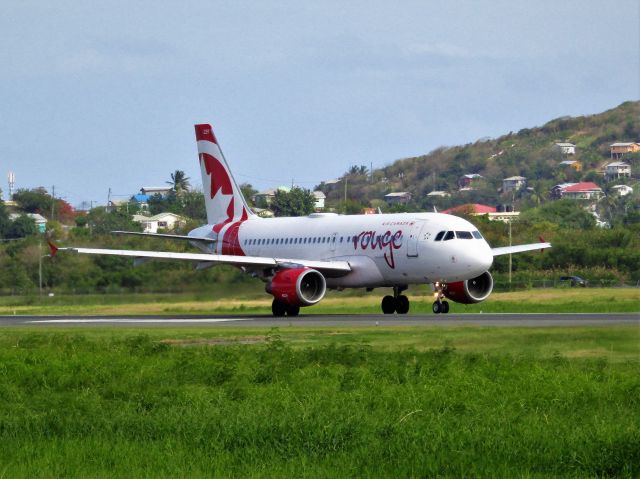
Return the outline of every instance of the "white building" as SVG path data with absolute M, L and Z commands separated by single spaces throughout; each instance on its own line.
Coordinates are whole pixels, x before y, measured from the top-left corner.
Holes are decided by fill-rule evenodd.
M 565 155 L 575 155 L 575 150 L 576 146 L 575 145 L 571 143 L 566 143 L 560 142 L 554 144 L 554 149 Z
M 526 185 L 526 178 L 521 176 L 515 176 L 503 179 L 503 186 L 502 188 L 503 192 L 517 191 L 521 188 Z
M 325 203 L 326 195 L 321 191 L 315 191 L 311 194 L 313 194 L 315 202 L 314 205 L 315 209 L 324 209 L 325 207 Z
M 444 191 L 441 191 L 435 190 L 433 191 L 432 191 L 425 196 L 430 197 L 447 197 L 451 196 L 450 194 Z
M 629 186 L 625 185 L 616 185 L 611 188 L 613 192 L 617 194 L 619 196 L 626 196 L 632 193 L 633 193 L 633 188 Z
M 177 225 L 184 224 L 185 220 L 180 216 L 173 213 L 160 213 L 154 216 L 133 215 L 133 221 L 141 223 L 143 226 L 143 232 L 148 233 L 157 233 L 159 229 L 169 230 L 173 230 Z
M 156 194 L 160 194 L 161 196 L 165 196 L 169 194 L 172 190 L 172 187 L 168 186 L 163 186 L 159 187 L 143 187 L 140 189 L 140 193 L 144 195 L 152 196 Z
M 607 180 L 623 178 L 627 178 L 631 176 L 631 168 L 629 164 L 622 162 L 613 162 L 605 165 L 605 171 L 604 175 Z

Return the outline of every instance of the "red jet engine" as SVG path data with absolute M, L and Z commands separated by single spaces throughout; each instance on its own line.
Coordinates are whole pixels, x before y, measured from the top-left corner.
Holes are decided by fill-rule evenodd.
M 444 295 L 449 299 L 456 302 L 466 304 L 471 304 L 480 302 L 484 300 L 491 294 L 493 287 L 493 279 L 490 273 L 487 271 L 476 277 L 468 280 L 452 283 L 448 283 L 443 291 Z
M 270 283 L 268 283 L 266 289 L 267 293 L 272 294 L 274 298 L 290 306 L 309 306 L 317 303 L 323 298 L 326 292 L 326 281 L 323 275 L 319 272 L 313 269 L 304 267 L 283 269 L 275 273 Z

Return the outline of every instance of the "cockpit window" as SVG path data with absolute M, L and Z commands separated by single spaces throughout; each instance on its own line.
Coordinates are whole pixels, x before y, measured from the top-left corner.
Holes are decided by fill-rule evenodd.
M 434 240 L 435 241 L 441 241 L 446 232 L 444 231 L 440 231 L 436 236 Z
M 459 239 L 471 239 L 473 238 L 471 232 L 467 231 L 456 231 L 456 237 Z
M 455 236 L 453 231 L 447 231 L 445 235 L 443 241 L 446 241 L 454 239 Z
M 475 238 L 478 239 L 482 239 L 482 235 L 481 234 L 479 231 L 473 231 L 472 233 Z

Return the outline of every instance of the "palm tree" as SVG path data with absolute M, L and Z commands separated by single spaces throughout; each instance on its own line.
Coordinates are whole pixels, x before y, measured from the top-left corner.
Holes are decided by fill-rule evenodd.
M 173 187 L 172 188 L 178 197 L 182 193 L 188 191 L 190 186 L 189 181 L 190 178 L 186 177 L 185 173 L 181 170 L 177 170 L 170 175 L 171 181 L 165 182 Z

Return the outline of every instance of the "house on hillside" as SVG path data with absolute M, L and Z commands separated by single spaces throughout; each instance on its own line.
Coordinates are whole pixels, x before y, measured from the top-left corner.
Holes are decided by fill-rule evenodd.
M 141 223 L 143 227 L 143 232 L 148 233 L 157 233 L 159 229 L 169 230 L 173 230 L 176 226 L 184 224 L 185 222 L 184 218 L 176 214 L 167 212 L 165 213 L 160 213 L 151 217 L 142 215 L 133 215 L 132 219 L 136 222 Z
M 14 221 L 21 216 L 24 215 L 32 219 L 35 223 L 36 227 L 40 233 L 46 233 L 46 227 L 48 220 L 40 214 L 36 213 L 9 213 L 9 220 Z
M 251 197 L 252 201 L 257 205 L 261 205 L 270 206 L 272 202 L 275 197 L 276 192 L 279 191 L 289 192 L 290 188 L 283 186 L 276 188 L 268 189 L 261 192 L 257 193 Z
M 610 151 L 612 159 L 616 158 L 617 159 L 621 158 L 624 154 L 640 152 L 640 143 L 630 142 L 617 142 L 610 145 Z
M 497 221 L 508 222 L 518 218 L 520 212 L 512 211 L 504 211 L 505 207 L 500 209 L 486 205 L 480 204 L 466 204 L 444 210 L 440 213 L 449 214 L 469 214 L 474 216 L 487 215 L 488 219 L 492 221 Z
M 580 183 L 567 183 L 554 186 L 551 191 L 552 198 L 556 199 L 560 199 L 564 198 L 581 200 L 582 199 L 592 199 L 597 200 L 601 198 L 604 194 L 603 190 L 596 184 L 592 182 L 582 182 Z
M 627 185 L 616 185 L 611 187 L 612 191 L 619 196 L 626 196 L 632 193 L 633 193 L 633 188 Z
M 448 192 L 444 191 L 443 191 L 436 190 L 432 191 L 425 196 L 433 198 L 436 197 L 442 197 L 442 198 L 451 196 Z
M 559 151 L 561 154 L 566 155 L 575 155 L 576 153 L 576 145 L 566 142 L 558 142 L 554 144 L 553 148 L 555 151 Z
M 384 196 L 384 199 L 388 205 L 402 204 L 406 204 L 410 201 L 412 197 L 411 193 L 407 192 L 393 192 Z
M 512 191 L 516 191 L 520 189 L 526 185 L 526 178 L 521 176 L 514 176 L 507 178 L 503 179 L 503 184 L 502 189 L 503 193 L 511 192 Z
M 608 181 L 613 179 L 626 178 L 631 177 L 631 168 L 629 164 L 622 162 L 619 161 L 610 163 L 605 166 L 604 176 Z
M 474 215 L 479 215 L 491 213 L 495 213 L 497 208 L 486 205 L 476 203 L 472 204 L 469 204 L 465 204 L 443 210 L 441 213 L 447 214 L 466 213 Z
M 469 189 L 473 188 L 474 183 L 475 183 L 479 180 L 483 179 L 482 175 L 476 173 L 472 174 L 466 174 L 459 178 L 458 184 L 461 189 Z
M 559 163 L 560 168 L 561 167 L 569 167 L 573 169 L 577 172 L 583 171 L 582 170 L 582 164 L 580 161 L 574 160 L 566 160 Z
M 326 195 L 321 191 L 313 191 L 314 201 L 314 208 L 317 210 L 324 209 L 325 207 L 325 203 Z
M 141 210 L 148 210 L 148 207 L 149 195 L 148 195 L 140 193 L 139 194 L 133 195 L 130 200 L 132 202 L 137 204 Z
M 168 195 L 172 191 L 172 187 L 168 186 L 163 186 L 159 187 L 142 187 L 139 192 L 143 195 L 152 196 L 156 194 L 159 194 L 164 197 Z

